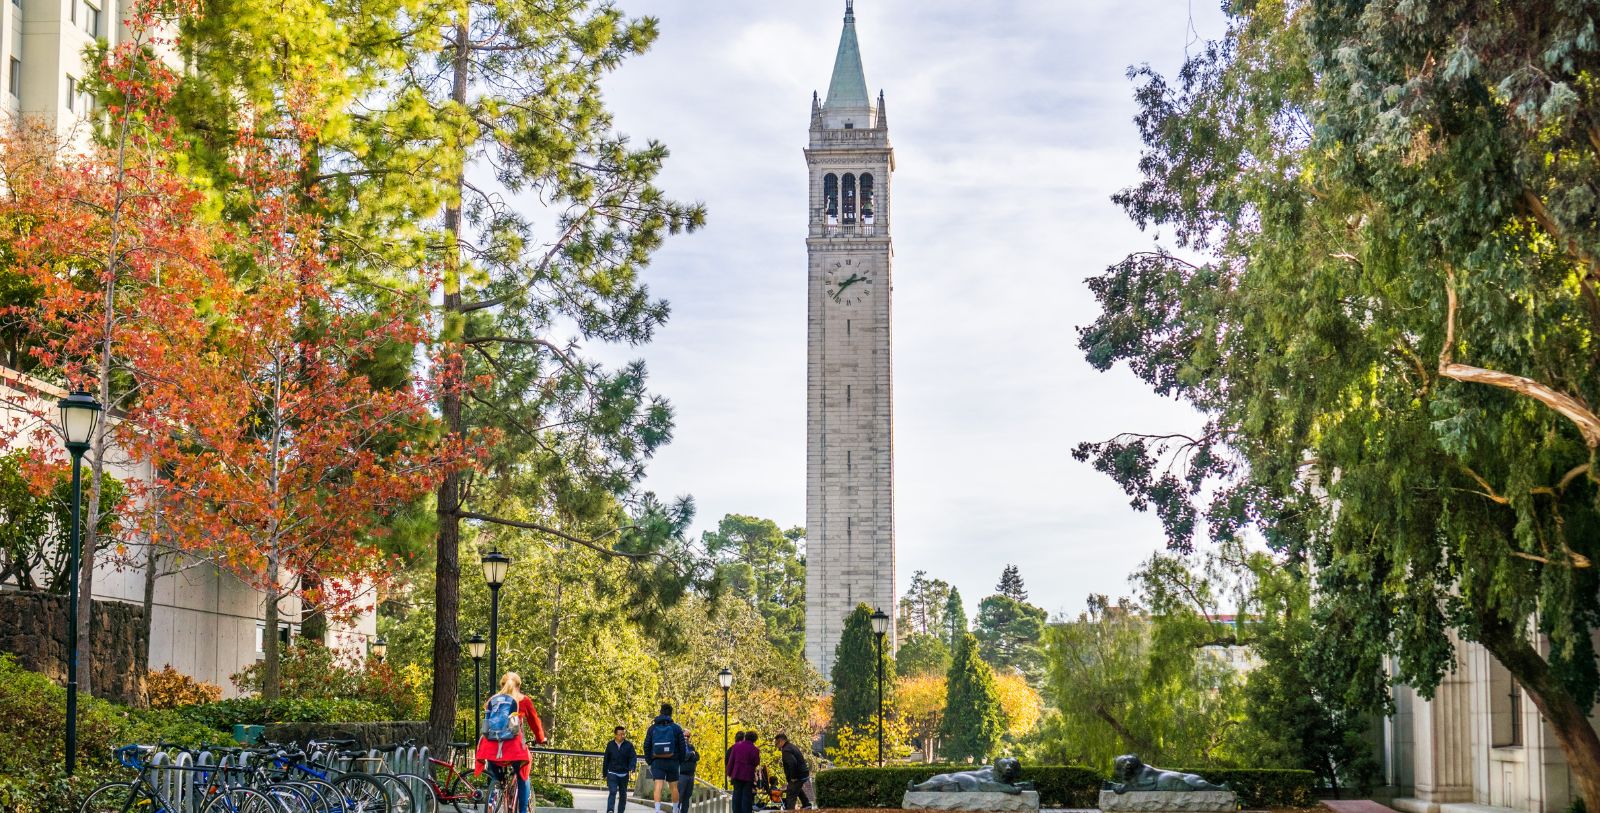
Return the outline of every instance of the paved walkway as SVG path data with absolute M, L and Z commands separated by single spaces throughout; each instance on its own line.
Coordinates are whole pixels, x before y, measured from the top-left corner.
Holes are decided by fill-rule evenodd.
M 607 790 L 574 788 L 568 788 L 572 794 L 574 808 L 581 810 L 590 810 L 599 813 L 605 810 L 608 794 Z M 624 813 L 653 813 L 653 805 L 640 805 L 629 803 Z M 669 803 L 663 801 L 663 813 L 665 813 Z
M 1394 809 L 1377 802 L 1369 800 L 1324 800 L 1320 803 L 1335 813 L 1395 813 Z

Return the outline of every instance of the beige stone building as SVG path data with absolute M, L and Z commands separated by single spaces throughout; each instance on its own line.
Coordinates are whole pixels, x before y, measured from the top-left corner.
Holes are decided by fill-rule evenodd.
M 1526 813 L 1565 813 L 1579 794 L 1559 744 L 1537 710 L 1503 666 L 1479 644 L 1456 641 L 1456 669 L 1446 676 L 1431 701 L 1422 699 L 1410 688 L 1398 685 L 1394 692 L 1397 714 L 1383 723 L 1382 738 L 1384 765 L 1389 785 L 1397 794 L 1392 806 L 1408 813 L 1493 813 L 1497 811 L 1522 811 Z
M 896 609 L 893 462 L 891 174 L 894 166 L 883 95 L 872 98 L 865 79 L 852 2 L 847 2 L 844 26 L 826 99 L 814 98 L 806 159 L 810 178 L 808 249 L 807 592 L 806 655 L 825 676 L 830 672 L 845 616 L 863 602 L 893 616 Z

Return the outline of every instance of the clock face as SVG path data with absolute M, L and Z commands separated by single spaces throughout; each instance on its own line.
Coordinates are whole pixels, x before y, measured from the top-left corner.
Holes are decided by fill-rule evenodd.
M 854 305 L 867 300 L 871 296 L 875 283 L 874 269 L 868 261 L 853 258 L 831 261 L 825 270 L 823 279 L 825 295 L 836 303 L 844 305 Z

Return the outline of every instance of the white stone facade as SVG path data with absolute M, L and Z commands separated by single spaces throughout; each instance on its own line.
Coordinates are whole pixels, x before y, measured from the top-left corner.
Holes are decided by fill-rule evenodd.
M 848 13 L 828 102 L 814 102 L 809 148 L 805 151 L 810 177 L 808 252 L 807 588 L 806 655 L 824 675 L 829 675 L 845 617 L 860 603 L 894 614 L 896 608 L 893 464 L 891 175 L 894 161 L 881 94 L 876 103 L 866 95 L 852 13 Z
M 1456 640 L 1456 669 L 1445 677 L 1431 701 L 1423 699 L 1407 686 L 1395 687 L 1396 715 L 1383 723 L 1383 755 L 1388 784 L 1398 795 L 1392 806 L 1407 813 L 1489 813 L 1493 811 L 1521 811 L 1525 813 L 1564 813 L 1579 794 L 1561 748 L 1529 697 L 1519 689 L 1507 670 L 1481 645 Z

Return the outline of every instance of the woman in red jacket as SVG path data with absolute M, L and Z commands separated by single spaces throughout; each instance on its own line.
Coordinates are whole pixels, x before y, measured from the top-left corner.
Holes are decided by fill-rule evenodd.
M 507 672 L 502 680 L 500 690 L 485 703 L 484 711 L 510 703 L 514 704 L 511 726 L 512 735 L 505 739 L 492 739 L 491 726 L 486 720 L 475 755 L 475 774 L 482 774 L 486 766 L 495 782 L 503 781 L 508 773 L 513 773 L 517 780 L 517 813 L 526 813 L 529 807 L 531 755 L 525 741 L 530 735 L 536 745 L 544 745 L 547 741 L 541 720 L 530 698 L 522 693 L 520 676 L 514 672 Z

